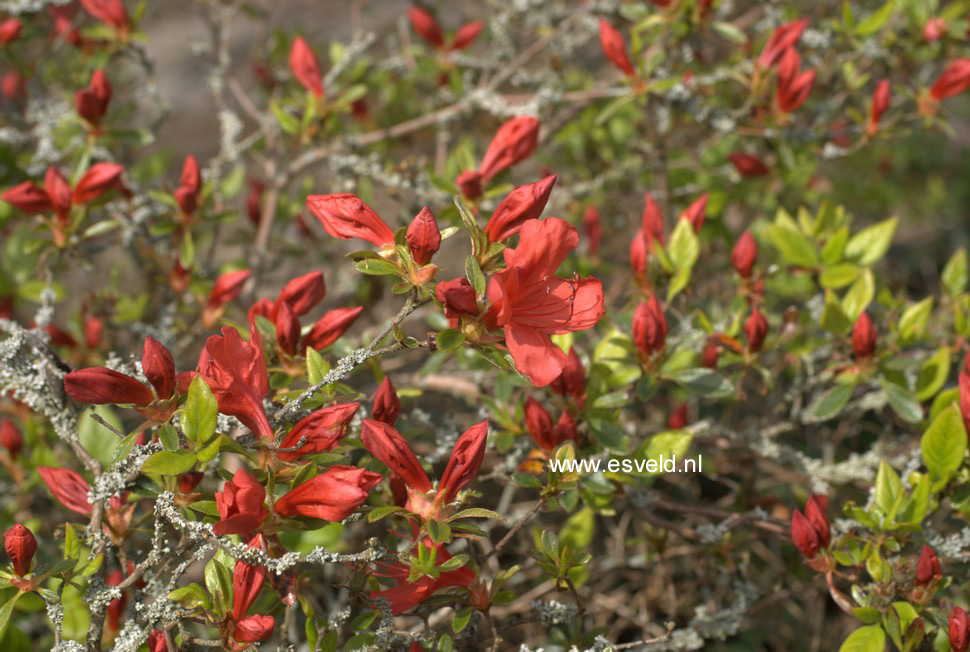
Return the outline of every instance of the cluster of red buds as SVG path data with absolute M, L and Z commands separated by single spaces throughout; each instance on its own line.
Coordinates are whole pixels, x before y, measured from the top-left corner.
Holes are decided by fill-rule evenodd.
M 469 47 L 478 37 L 485 25 L 483 21 L 475 21 L 467 23 L 459 28 L 450 40 L 446 40 L 440 27 L 432 14 L 423 8 L 414 6 L 409 9 L 408 15 L 412 28 L 430 45 L 443 52 L 450 52 L 463 50 Z

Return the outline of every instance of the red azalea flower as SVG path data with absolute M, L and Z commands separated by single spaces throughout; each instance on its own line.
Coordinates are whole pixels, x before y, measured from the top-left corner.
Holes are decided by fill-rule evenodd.
M 668 332 L 668 324 L 661 305 L 657 298 L 654 294 L 648 301 L 640 303 L 634 311 L 632 322 L 633 343 L 642 356 L 648 357 L 664 348 L 666 336 Z
M 264 504 L 266 495 L 263 487 L 247 470 L 239 470 L 234 475 L 232 481 L 227 481 L 223 486 L 223 490 L 215 493 L 215 501 L 221 520 L 213 526 L 213 531 L 216 535 L 237 534 L 247 534 L 256 530 L 270 513 Z
M 383 566 L 383 575 L 397 580 L 397 586 L 371 593 L 371 598 L 383 598 L 388 600 L 392 611 L 395 615 L 403 613 L 423 602 L 440 589 L 455 586 L 469 587 L 477 577 L 474 571 L 464 566 L 455 570 L 440 572 L 437 578 L 423 576 L 413 582 L 408 581 L 409 567 L 400 562 L 393 562 Z M 421 544 L 430 549 L 434 548 L 436 564 L 440 566 L 453 557 L 442 544 L 433 544 L 427 537 Z
M 871 357 L 875 352 L 878 335 L 867 313 L 863 311 L 854 325 L 852 333 L 852 341 L 854 353 L 857 358 L 862 359 Z
M 293 41 L 289 55 L 289 67 L 296 80 L 308 91 L 318 98 L 323 98 L 324 91 L 319 63 L 315 54 L 303 38 L 298 36 Z
M 10 455 L 11 459 L 17 459 L 23 447 L 23 438 L 21 432 L 13 422 L 7 418 L 3 418 L 0 422 L 0 444 L 7 450 Z
M 325 282 L 323 272 L 315 271 L 292 279 L 282 288 L 277 298 L 275 306 L 285 303 L 289 305 L 293 313 L 297 316 L 302 316 L 311 310 L 322 301 L 325 296 Z
M 447 49 L 454 51 L 464 50 L 476 40 L 485 26 L 484 21 L 474 21 L 465 24 L 456 31 L 451 43 Z
M 624 38 L 619 31 L 604 20 L 600 19 L 599 24 L 599 34 L 601 46 L 604 53 L 609 60 L 628 77 L 635 77 L 635 71 L 627 53 L 626 44 Z
M 364 308 L 360 307 L 334 309 L 324 314 L 311 328 L 309 332 L 304 336 L 301 350 L 305 351 L 308 347 L 317 350 L 323 349 L 330 345 L 342 336 L 352 325 Z
M 659 206 L 649 193 L 645 193 L 645 202 L 642 217 L 642 232 L 645 237 L 647 252 L 653 251 L 655 242 L 661 245 L 665 243 L 664 228 L 664 220 Z
M 871 136 L 875 134 L 878 130 L 880 121 L 883 114 L 888 108 L 890 103 L 890 81 L 884 78 L 876 87 L 873 93 L 868 117 L 866 127 L 867 133 Z
M 188 216 L 192 216 L 197 208 L 198 200 L 198 196 L 201 190 L 202 182 L 198 164 L 194 156 L 188 155 L 184 161 L 179 185 L 174 194 L 176 201 L 184 215 Z
M 503 251 L 507 268 L 493 275 L 489 281 L 488 294 L 491 305 L 484 317 L 490 329 L 503 328 L 506 343 L 519 371 L 528 377 L 535 386 L 546 386 L 561 374 L 567 356 L 553 343 L 548 336 L 592 328 L 604 313 L 602 285 L 594 277 L 567 280 L 554 275 L 563 260 L 578 245 L 578 234 L 575 228 L 557 217 L 544 220 L 529 220 L 521 228 L 519 245 Z
M 581 404 L 585 398 L 586 388 L 586 378 L 584 366 L 575 348 L 571 346 L 562 373 L 548 386 L 552 391 L 562 396 L 569 396 Z
M 970 87 L 970 58 L 963 58 L 952 61 L 948 64 L 941 75 L 931 88 L 930 95 L 934 100 L 939 101 L 960 93 Z
M 426 205 L 413 219 L 406 232 L 406 240 L 414 261 L 419 265 L 425 265 L 430 263 L 432 256 L 440 249 L 441 239 L 440 231 L 434 216 L 430 209 Z
M 350 423 L 359 408 L 359 403 L 343 403 L 317 410 L 297 422 L 281 443 L 281 448 L 294 448 L 305 438 L 305 442 L 298 450 L 277 453 L 280 459 L 286 461 L 294 461 L 304 456 L 329 450 L 335 447 L 346 434 Z
M 255 433 L 263 437 L 272 437 L 273 431 L 263 408 L 263 399 L 269 392 L 267 367 L 263 355 L 261 337 L 257 328 L 251 325 L 249 342 L 243 341 L 237 330 L 231 327 L 224 327 L 221 335 L 211 336 L 207 341 L 199 363 L 198 373 L 204 377 L 218 401 L 220 412 L 237 418 Z
M 253 565 L 241 560 L 237 560 L 233 574 L 233 605 L 231 613 L 231 617 L 234 622 L 242 621 L 246 616 L 252 604 L 258 596 L 264 583 L 267 571 L 263 565 Z M 266 553 L 267 547 L 266 539 L 262 534 L 258 534 L 249 541 L 248 546 L 259 549 Z
M 76 109 L 79 115 L 94 127 L 98 127 L 107 110 L 112 94 L 112 87 L 103 70 L 99 69 L 93 73 L 88 86 L 76 93 L 75 100 Z
M 409 20 L 414 31 L 435 48 L 442 48 L 444 45 L 444 38 L 442 32 L 435 19 L 429 12 L 420 7 L 412 6 L 408 11 Z
M 547 203 L 556 180 L 556 175 L 551 175 L 534 183 L 517 187 L 506 196 L 494 211 L 484 230 L 488 237 L 490 242 L 500 242 L 508 239 L 518 232 L 526 221 L 539 218 Z
M 680 215 L 679 219 L 688 221 L 692 226 L 695 233 L 699 233 L 704 223 L 706 215 L 706 209 L 709 199 L 709 193 L 704 193 L 699 197 Z
M 746 279 L 750 278 L 754 266 L 757 261 L 758 253 L 758 248 L 757 243 L 750 231 L 746 230 L 739 238 L 732 250 L 731 259 L 732 265 L 741 277 Z
M 448 281 L 444 281 L 437 283 L 435 290 L 436 297 L 443 307 L 445 316 L 451 319 L 458 319 L 463 316 L 477 316 L 480 312 L 474 289 L 465 277 L 461 277 Z
M 57 500 L 68 509 L 82 515 L 90 515 L 93 508 L 87 497 L 91 486 L 77 473 L 68 469 L 60 469 L 42 466 L 37 469 L 48 488 Z
M 539 121 L 535 118 L 527 116 L 520 116 L 509 120 L 499 127 L 487 149 L 478 170 L 482 180 L 487 181 L 505 169 L 530 157 L 538 144 Z
M 778 26 L 764 47 L 758 60 L 758 66 L 763 69 L 769 68 L 779 61 L 787 50 L 796 44 L 809 22 L 807 17 Z
M 20 577 L 24 577 L 29 573 L 32 560 L 37 548 L 37 542 L 32 532 L 22 524 L 15 524 L 4 533 L 4 548 L 12 562 L 14 573 Z
M 358 197 L 348 193 L 324 195 L 311 195 L 306 198 L 306 207 L 321 223 L 331 236 L 342 239 L 359 238 L 380 247 L 393 245 L 394 234 L 385 222 L 377 215 L 375 211 Z
M 81 6 L 91 15 L 106 24 L 114 28 L 120 32 L 126 32 L 129 26 L 129 19 L 124 4 L 122 0 L 80 0 Z
M 292 489 L 276 502 L 274 508 L 276 513 L 284 517 L 293 518 L 300 516 L 334 522 L 343 520 L 365 501 L 370 490 L 382 479 L 381 475 L 356 467 L 336 465 L 328 468 L 323 473 Z
M 398 396 L 389 376 L 385 376 L 379 385 L 373 399 L 371 418 L 389 425 L 393 426 L 401 412 L 402 407 Z

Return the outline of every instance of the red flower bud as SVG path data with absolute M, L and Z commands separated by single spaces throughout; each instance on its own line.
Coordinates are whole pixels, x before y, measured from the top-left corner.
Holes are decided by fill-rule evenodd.
M 389 376 L 385 376 L 374 395 L 371 418 L 377 421 L 393 426 L 401 412 L 402 406 Z
M 816 72 L 813 68 L 800 73 L 800 59 L 794 48 L 790 48 L 784 56 L 778 70 L 778 84 L 775 97 L 777 105 L 782 113 L 791 113 L 805 102 L 814 83 Z
M 767 175 L 769 171 L 766 165 L 758 158 L 752 155 L 741 152 L 736 152 L 729 155 L 728 158 L 742 177 L 757 177 Z
M 479 310 L 474 289 L 465 277 L 460 277 L 452 280 L 439 282 L 436 287 L 436 296 L 443 306 L 445 316 L 451 319 L 457 319 L 463 316 L 478 316 Z
M 371 419 L 364 419 L 361 434 L 361 439 L 364 446 L 368 451 L 387 466 L 394 475 L 402 479 L 409 490 L 421 494 L 425 494 L 433 487 L 426 473 L 404 439 L 393 427 L 385 423 Z
M 12 17 L 0 22 L 0 44 L 5 45 L 19 38 L 22 27 L 22 22 Z
M 264 583 L 267 571 L 264 566 L 250 564 L 242 560 L 237 560 L 233 573 L 233 605 L 231 613 L 231 617 L 234 622 L 239 622 L 245 618 L 252 604 L 258 596 Z M 267 552 L 267 542 L 263 534 L 258 534 L 249 541 L 248 546 Z
M 61 220 L 65 221 L 68 219 L 72 203 L 72 192 L 68 182 L 54 165 L 48 167 L 45 177 L 45 190 L 49 198 L 55 212 Z
M 854 325 L 852 333 L 852 341 L 854 352 L 856 357 L 861 359 L 870 357 L 875 353 L 877 341 L 877 333 L 867 313 L 863 311 Z
M 764 47 L 758 60 L 758 66 L 763 69 L 771 67 L 781 59 L 785 52 L 794 46 L 809 23 L 807 17 L 778 26 Z
M 588 204 L 584 212 L 583 219 L 583 224 L 587 239 L 587 252 L 591 255 L 597 255 L 602 238 L 602 224 L 600 216 L 594 204 Z
M 173 358 L 168 349 L 149 335 L 145 340 L 143 349 L 142 368 L 146 377 L 154 388 L 159 398 L 164 400 L 172 397 L 176 388 L 176 370 Z
M 916 570 L 916 583 L 920 586 L 925 586 L 938 579 L 942 578 L 942 571 L 940 561 L 932 548 L 925 544 L 922 547 Z
M 302 344 L 303 352 L 308 347 L 317 350 L 323 349 L 330 345 L 342 336 L 354 322 L 362 311 L 364 307 L 360 307 L 334 309 L 324 314 L 311 328 L 304 338 Z
M 416 263 L 420 265 L 425 265 L 429 263 L 432 257 L 440 248 L 441 240 L 441 234 L 434 216 L 430 209 L 425 205 L 411 222 L 406 232 L 406 240 L 410 251 Z
M 235 623 L 232 635 L 233 640 L 239 643 L 248 643 L 261 641 L 267 638 L 272 634 L 275 623 L 274 617 L 267 615 L 253 615 Z
M 686 403 L 680 403 L 674 411 L 669 416 L 667 422 L 667 428 L 675 430 L 685 428 L 688 424 L 688 407 Z
M 85 345 L 90 349 L 97 349 L 101 342 L 104 325 L 102 320 L 96 317 L 88 317 L 84 319 L 83 326 Z
M 751 353 L 757 353 L 762 347 L 769 330 L 769 326 L 767 321 L 756 306 L 749 317 L 744 322 L 743 327 L 744 333 L 748 343 L 748 351 Z
M 732 265 L 739 275 L 746 279 L 750 278 L 754 266 L 757 261 L 758 253 L 758 245 L 752 234 L 746 230 L 738 239 L 732 250 L 731 259 Z
M 330 450 L 335 447 L 346 434 L 350 423 L 359 407 L 359 403 L 342 403 L 333 406 L 316 410 L 296 423 L 281 443 L 281 448 L 292 448 L 297 446 L 301 440 L 306 440 L 298 450 L 277 453 L 280 459 L 286 461 L 294 461 L 303 456 Z
M 394 234 L 384 221 L 364 202 L 357 196 L 346 193 L 325 195 L 312 195 L 307 197 L 306 202 L 307 208 L 321 223 L 331 236 L 342 239 L 359 238 L 380 247 L 393 244 Z
M 551 415 L 536 399 L 528 397 L 524 406 L 524 417 L 527 430 L 538 447 L 544 451 L 550 452 L 557 446 L 553 437 L 553 425 Z
M 251 270 L 245 269 L 225 273 L 220 276 L 216 281 L 211 291 L 207 302 L 207 306 L 214 309 L 224 305 L 236 297 L 240 294 L 246 281 L 251 274 Z
M 418 7 L 411 7 L 408 12 L 409 19 L 413 29 L 427 42 L 437 48 L 442 48 L 444 45 L 444 39 L 441 30 L 433 16 L 427 11 Z
M 661 305 L 656 296 L 651 296 L 647 302 L 641 302 L 634 312 L 632 324 L 634 345 L 643 356 L 649 356 L 663 349 L 668 329 L 668 325 Z
M 828 520 L 824 513 L 827 506 L 827 497 L 819 495 L 812 495 L 806 503 L 805 512 L 806 518 L 815 530 L 821 547 L 828 547 L 831 541 L 830 525 Z
M 318 98 L 324 97 L 324 91 L 319 63 L 315 54 L 303 38 L 298 36 L 293 41 L 289 55 L 289 67 L 295 79 L 308 91 Z
M 968 352 L 965 357 L 961 366 L 958 377 L 959 395 L 960 408 L 964 423 L 968 431 L 970 431 L 970 352 Z
M 642 228 L 640 228 L 631 241 L 630 248 L 630 260 L 631 268 L 638 283 L 642 285 L 646 278 L 648 249 L 647 246 L 647 239 Z
M 483 192 L 482 185 L 482 174 L 476 170 L 466 170 L 457 177 L 455 182 L 459 187 L 464 197 L 470 200 L 474 200 L 481 196 Z
M 112 87 L 103 70 L 99 69 L 93 73 L 88 86 L 76 93 L 75 99 L 76 109 L 79 115 L 93 126 L 98 127 L 105 114 L 112 95 Z
M 867 132 L 870 136 L 875 134 L 878 129 L 881 118 L 884 112 L 888 109 L 890 102 L 890 81 L 884 78 L 876 87 L 873 93 L 867 125 Z
M 791 519 L 791 535 L 794 544 L 801 554 L 807 559 L 814 559 L 819 553 L 821 546 L 818 535 L 815 529 L 804 515 L 797 509 L 793 511 Z
M 248 193 L 246 199 L 246 214 L 255 227 L 260 224 L 262 211 L 261 201 L 262 195 L 265 190 L 265 185 L 259 179 L 248 179 Z
M 137 406 L 147 406 L 155 400 L 150 389 L 138 380 L 116 371 L 102 367 L 92 367 L 70 372 L 64 378 L 64 388 L 68 395 L 78 402 L 93 404 L 131 404 Z
M 564 410 L 561 414 L 559 419 L 553 430 L 553 439 L 556 446 L 561 444 L 568 440 L 574 441 L 578 440 L 579 436 L 578 430 L 575 421 L 568 411 Z
M 186 215 L 191 215 L 195 212 L 198 202 L 198 196 L 201 189 L 202 182 L 200 173 L 197 162 L 194 156 L 189 155 L 185 158 L 181 174 L 179 186 L 174 193 L 177 202 L 182 212 Z
M 599 24 L 600 28 L 599 33 L 601 46 L 604 53 L 609 60 L 628 77 L 635 77 L 635 72 L 627 53 L 625 40 L 619 31 L 604 20 L 600 19 Z
M 664 220 L 659 206 L 649 193 L 645 193 L 645 203 L 642 218 L 642 232 L 646 239 L 646 247 L 648 252 L 652 251 L 654 246 L 654 242 L 664 245 Z
M 538 142 L 539 122 L 535 117 L 521 116 L 509 120 L 499 127 L 486 151 L 479 169 L 482 180 L 486 181 L 505 169 L 530 157 L 536 148 Z
M 945 19 L 941 17 L 933 17 L 928 19 L 923 30 L 923 36 L 927 42 L 933 42 L 938 40 L 946 34 L 947 30 L 947 25 Z
M 954 607 L 950 614 L 949 621 L 949 640 L 951 648 L 951 652 L 966 652 L 970 641 L 970 637 L 968 637 L 968 630 L 970 630 L 970 622 L 966 613 L 961 607 Z
M 213 532 L 218 535 L 251 533 L 259 527 L 269 514 L 264 504 L 265 498 L 265 489 L 247 470 L 238 470 L 234 475 L 232 480 L 223 484 L 223 490 L 215 493 L 215 501 L 221 520 L 213 526 Z
M 192 471 L 183 473 L 178 476 L 178 491 L 183 494 L 189 494 L 198 486 L 204 477 L 204 473 L 201 471 Z
M 276 312 L 275 324 L 277 343 L 282 351 L 291 356 L 297 355 L 298 347 L 301 331 L 299 320 L 287 302 L 280 303 Z
M 78 182 L 73 191 L 73 202 L 77 204 L 87 203 L 99 197 L 113 188 L 119 185 L 121 175 L 125 169 L 120 165 L 113 163 L 96 163 L 90 167 Z
M 476 40 L 483 29 L 485 25 L 483 21 L 474 21 L 464 25 L 457 30 L 449 47 L 453 51 L 464 50 Z
M 91 486 L 77 473 L 68 469 L 59 469 L 41 466 L 37 469 L 48 488 L 57 500 L 63 505 L 70 510 L 83 515 L 91 515 L 92 507 L 87 497 Z
M 4 533 L 4 547 L 11 560 L 15 574 L 20 577 L 24 577 L 29 573 L 32 559 L 38 547 L 37 542 L 32 532 L 22 524 L 15 524 Z
M 709 193 L 704 193 L 699 197 L 681 214 L 679 219 L 688 221 L 692 226 L 695 233 L 699 233 L 704 223 L 706 215 L 706 209 L 709 198 Z
M 29 215 L 46 212 L 52 210 L 53 206 L 46 191 L 31 181 L 27 181 L 10 188 L 3 192 L 2 199 L 22 212 Z
M 0 81 L 0 96 L 14 102 L 22 103 L 26 101 L 27 82 L 27 78 L 15 69 L 10 69 L 1 76 Z
M 17 459 L 23 447 L 23 438 L 21 433 L 17 426 L 8 418 L 3 418 L 0 422 L 0 443 L 8 452 L 12 459 Z
M 450 458 L 439 483 L 436 503 L 445 504 L 452 502 L 459 491 L 473 479 L 480 467 L 484 458 L 488 427 L 488 421 L 483 421 L 472 426 L 459 438 L 454 447 Z
M 581 402 L 585 396 L 586 384 L 585 370 L 577 352 L 574 347 L 571 347 L 562 372 L 549 386 L 552 391 L 560 395 L 572 397 L 576 401 Z
M 484 230 L 492 243 L 503 241 L 518 233 L 525 221 L 532 219 L 538 219 L 547 203 L 557 176 L 551 175 L 537 182 L 515 188 L 502 201 L 493 213 Z
M 930 90 L 930 95 L 934 100 L 939 101 L 960 93 L 970 87 L 970 58 L 963 58 L 952 61 L 948 64 L 941 75 Z
M 716 342 L 709 340 L 703 349 L 701 355 L 702 365 L 707 368 L 713 369 L 717 367 L 717 365 L 720 353 L 720 347 Z
M 91 15 L 106 24 L 120 31 L 124 31 L 128 29 L 129 23 L 127 13 L 124 4 L 122 0 L 79 0 L 82 7 Z
M 381 475 L 356 467 L 336 465 L 330 467 L 323 473 L 292 489 L 275 503 L 275 513 L 288 518 L 304 517 L 336 522 L 343 520 L 365 501 L 370 490 L 383 479 Z
M 168 646 L 166 641 L 164 632 L 161 630 L 152 630 L 149 635 L 147 644 L 149 652 L 168 652 Z
M 322 301 L 325 295 L 325 284 L 323 272 L 316 271 L 289 280 L 279 293 L 276 304 L 287 303 L 296 316 L 302 316 L 311 310 Z

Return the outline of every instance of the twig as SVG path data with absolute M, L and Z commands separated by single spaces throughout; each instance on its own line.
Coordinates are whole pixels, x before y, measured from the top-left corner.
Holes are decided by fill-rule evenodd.
M 520 529 L 540 511 L 544 504 L 544 499 L 540 499 L 533 506 L 506 534 L 495 546 L 494 548 L 485 555 L 483 559 L 487 560 L 502 550 L 514 537 Z

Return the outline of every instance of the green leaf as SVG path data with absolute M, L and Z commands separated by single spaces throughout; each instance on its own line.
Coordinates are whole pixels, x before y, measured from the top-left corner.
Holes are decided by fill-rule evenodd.
M 918 338 L 925 332 L 932 308 L 934 299 L 930 296 L 918 302 L 907 307 L 904 311 L 898 323 L 898 329 L 902 338 L 907 341 Z
M 451 352 L 458 349 L 462 345 L 465 340 L 465 336 L 462 331 L 455 329 L 448 328 L 440 331 L 436 336 L 435 341 L 437 349 L 444 352 Z
M 886 515 L 894 514 L 896 510 L 896 504 L 900 497 L 905 495 L 905 491 L 897 473 L 893 470 L 885 460 L 881 460 L 877 473 L 874 490 L 875 492 L 876 506 Z
M 725 397 L 733 394 L 734 388 L 728 379 L 709 369 L 698 368 L 678 370 L 665 375 L 666 378 L 681 385 L 690 392 L 698 395 L 713 398 Z
M 186 472 L 190 470 L 194 467 L 196 460 L 195 454 L 185 451 L 167 451 L 163 450 L 156 453 L 149 457 L 142 468 L 142 473 L 170 476 L 178 475 Z
M 158 433 L 160 442 L 165 450 L 172 451 L 178 450 L 179 446 L 179 440 L 178 433 L 174 426 L 170 423 L 165 423 L 159 428 Z
M 769 238 L 778 250 L 784 260 L 790 265 L 803 267 L 814 268 L 818 263 L 818 255 L 814 244 L 799 231 L 794 228 L 775 222 L 767 231 Z
M 213 610 L 217 616 L 221 616 L 230 610 L 233 598 L 232 585 L 232 579 L 228 570 L 219 560 L 217 555 L 207 563 L 204 574 L 206 587 L 212 599 Z
M 884 630 L 878 625 L 870 625 L 859 628 L 850 634 L 839 649 L 839 652 L 884 652 L 886 642 Z
M 65 540 L 64 555 L 65 559 L 77 560 L 80 556 L 80 542 L 75 529 L 70 523 L 65 525 Z
M 427 524 L 428 533 L 433 542 L 437 544 L 450 542 L 451 538 L 451 530 L 447 523 L 434 519 L 430 519 Z
M 895 0 L 887 0 L 881 7 L 863 19 L 856 25 L 855 30 L 856 34 L 860 36 L 870 36 L 884 27 L 891 17 L 895 7 Z
M 465 262 L 465 274 L 467 279 L 475 291 L 476 297 L 481 297 L 486 292 L 486 280 L 476 257 L 471 255 L 466 257 Z
M 808 408 L 803 419 L 805 423 L 816 423 L 828 420 L 838 415 L 845 407 L 852 395 L 855 384 L 840 384 L 831 388 L 816 398 Z
M 968 280 L 968 266 L 967 253 L 965 249 L 961 248 L 953 254 L 947 263 L 942 273 L 941 279 L 947 294 L 954 296 L 963 292 L 966 288 Z
M 679 219 L 671 237 L 668 250 L 671 259 L 678 270 L 690 270 L 696 262 L 699 254 L 699 241 L 690 222 L 685 219 Z
M 357 270 L 368 275 L 397 275 L 401 273 L 400 268 L 393 263 L 384 259 L 365 259 L 356 263 Z
M 922 437 L 921 442 L 921 451 L 924 462 L 932 477 L 938 480 L 946 480 L 962 465 L 967 446 L 967 434 L 959 408 L 958 404 L 950 404 L 931 424 Z
M 888 381 L 883 380 L 879 383 L 886 394 L 890 406 L 902 420 L 912 423 L 919 422 L 922 418 L 922 408 L 919 403 L 911 393 L 906 389 Z
M 875 294 L 875 281 L 873 273 L 870 269 L 866 269 L 863 273 L 853 284 L 842 300 L 842 307 L 847 318 L 854 323 L 874 298 Z
M 502 514 L 494 511 L 482 508 L 467 508 L 455 514 L 448 519 L 450 521 L 463 518 L 481 518 L 502 520 L 506 520 Z
M 322 381 L 328 370 L 328 364 L 320 354 L 310 346 L 306 350 L 306 361 L 308 380 L 310 385 L 315 385 Z
M 948 346 L 943 346 L 921 366 L 916 382 L 916 389 L 915 396 L 920 402 L 930 400 L 944 385 L 949 375 L 950 369 L 950 350 Z
M 207 383 L 201 376 L 196 376 L 192 381 L 188 391 L 186 402 L 181 415 L 181 427 L 187 438 L 197 443 L 202 444 L 208 441 L 215 432 L 218 412 L 218 403 Z
M 190 584 L 176 589 L 168 594 L 167 599 L 171 601 L 176 602 L 189 609 L 199 608 L 206 609 L 210 609 L 211 605 L 204 588 L 195 582 Z
M 288 134 L 295 134 L 299 132 L 300 128 L 300 122 L 296 117 L 288 113 L 279 106 L 277 102 L 272 99 L 269 103 L 270 108 L 281 130 Z
M 746 43 L 748 38 L 743 31 L 731 23 L 717 21 L 712 24 L 712 28 L 722 36 L 738 45 L 742 45 Z
M 831 289 L 839 289 L 848 285 L 857 279 L 861 271 L 859 266 L 849 263 L 843 263 L 827 267 L 823 270 L 820 276 L 820 282 L 823 287 Z
M 452 622 L 452 629 L 457 634 L 464 630 L 470 621 L 473 610 L 471 607 L 466 607 L 456 612 Z
M 78 421 L 78 436 L 82 447 L 100 462 L 107 465 L 113 459 L 115 451 L 122 440 L 118 435 L 92 418 L 91 413 L 92 411 L 117 430 L 122 431 L 122 424 L 111 407 L 104 405 L 96 405 L 91 411 L 85 410 Z
M 369 522 L 374 522 L 382 519 L 392 514 L 404 512 L 404 508 L 397 506 L 381 506 L 375 508 L 369 512 L 367 518 Z
M 16 603 L 25 592 L 19 589 L 0 609 L 0 640 L 2 640 L 4 636 Z
M 137 431 L 128 435 L 123 439 L 121 441 L 115 449 L 112 455 L 111 466 L 113 466 L 126 459 L 133 449 L 141 433 L 142 432 Z

